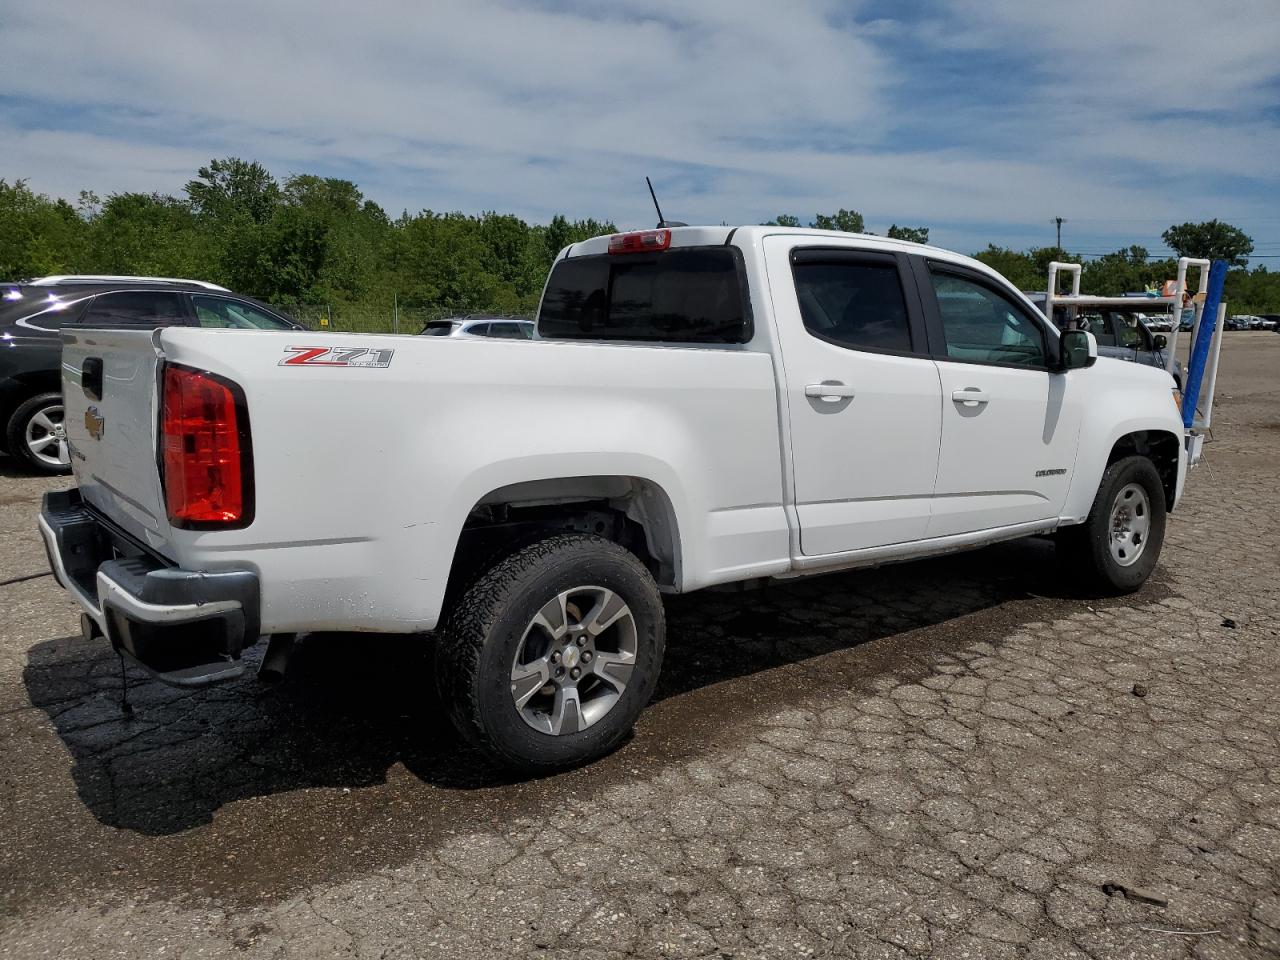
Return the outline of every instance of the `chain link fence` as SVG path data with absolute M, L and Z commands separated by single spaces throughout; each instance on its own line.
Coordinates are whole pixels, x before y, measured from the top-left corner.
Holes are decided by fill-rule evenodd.
M 428 322 L 448 317 L 461 316 L 473 311 L 436 307 L 407 307 L 395 305 L 386 306 L 351 304 L 280 304 L 279 309 L 316 331 L 349 332 L 372 334 L 418 334 Z

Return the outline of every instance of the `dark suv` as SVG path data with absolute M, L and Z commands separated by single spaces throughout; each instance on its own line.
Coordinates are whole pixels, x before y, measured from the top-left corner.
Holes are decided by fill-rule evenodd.
M 202 281 L 139 277 L 61 276 L 14 283 L 0 283 L 0 449 L 36 471 L 63 474 L 71 469 L 65 436 L 60 385 L 61 328 L 79 326 L 126 326 L 153 327 L 176 325 L 225 328 L 304 329 L 300 324 L 259 302 Z

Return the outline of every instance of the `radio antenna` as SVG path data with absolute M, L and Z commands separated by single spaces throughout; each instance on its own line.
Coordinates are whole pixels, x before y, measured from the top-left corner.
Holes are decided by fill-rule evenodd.
M 660 207 L 652 184 L 650 179 L 647 175 L 645 179 L 658 216 L 657 228 L 678 227 L 687 226 L 687 223 L 676 221 L 666 221 L 663 215 Z
M 665 226 L 665 221 L 653 187 L 650 179 L 647 175 L 645 178 L 658 218 L 657 228 L 661 228 Z

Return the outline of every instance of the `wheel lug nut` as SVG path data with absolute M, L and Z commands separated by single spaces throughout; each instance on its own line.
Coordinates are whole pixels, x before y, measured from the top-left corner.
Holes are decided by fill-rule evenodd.
M 570 677 L 575 680 L 579 678 L 581 674 L 581 669 L 574 667 L 570 673 Z
M 561 655 L 558 651 L 553 653 L 551 657 L 551 661 L 558 664 L 561 659 Z
M 587 663 L 591 661 L 593 654 L 588 650 L 584 651 L 581 657 L 582 662 Z
M 577 645 L 580 647 L 585 646 L 586 642 L 586 637 L 580 635 L 577 639 Z
M 558 667 L 555 672 L 555 676 L 559 678 L 559 677 L 563 677 L 565 673 L 565 669 L 562 667 Z

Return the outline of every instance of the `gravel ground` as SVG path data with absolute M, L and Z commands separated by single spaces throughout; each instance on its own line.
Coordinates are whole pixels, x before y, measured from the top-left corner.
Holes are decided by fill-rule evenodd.
M 1137 596 L 1097 603 L 1065 586 L 1046 541 L 1025 541 L 962 556 L 736 593 L 672 598 L 666 678 L 629 744 L 591 768 L 532 782 L 511 782 L 457 745 L 434 700 L 422 644 L 367 637 L 309 637 L 278 688 L 249 679 L 191 694 L 133 677 L 134 718 L 121 718 L 116 660 L 78 636 L 76 611 L 48 577 L 12 581 L 47 569 L 33 524 L 40 493 L 66 483 L 24 477 L 0 460 L 0 956 L 7 957 L 669 957 L 1280 957 L 1280 508 L 1280 335 L 1251 333 L 1228 336 L 1219 381 L 1217 436 L 1174 518 L 1154 580 Z

